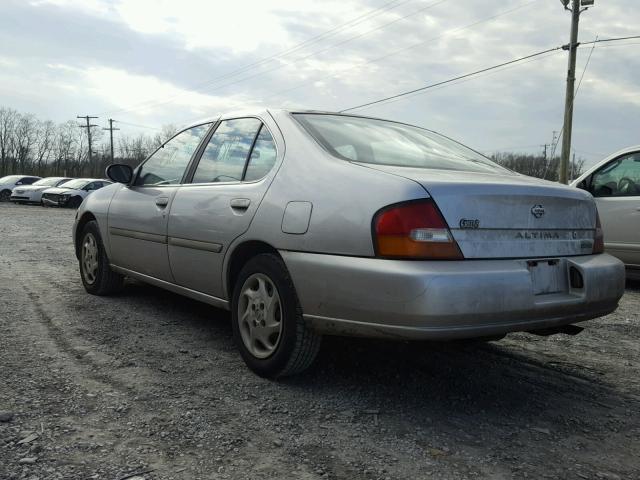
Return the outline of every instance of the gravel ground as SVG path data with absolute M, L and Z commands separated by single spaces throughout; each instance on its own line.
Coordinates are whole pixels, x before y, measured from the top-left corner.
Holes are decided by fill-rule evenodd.
M 104 299 L 84 293 L 70 239 L 74 211 L 0 204 L 0 479 L 127 479 L 190 479 L 245 478 L 358 479 L 479 478 L 640 479 L 640 283 L 630 283 L 616 313 L 587 323 L 587 329 L 575 338 L 561 335 L 545 338 L 516 333 L 499 342 L 484 344 L 418 344 L 326 338 L 315 367 L 303 375 L 281 382 L 266 381 L 247 371 L 232 342 L 228 313 L 138 282 L 129 282 L 124 294 Z

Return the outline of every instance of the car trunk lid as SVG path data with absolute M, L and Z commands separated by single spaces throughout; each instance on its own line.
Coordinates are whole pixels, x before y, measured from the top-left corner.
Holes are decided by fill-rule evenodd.
M 596 220 L 596 208 L 592 198 L 586 192 L 558 184 L 516 174 L 492 174 L 365 164 L 361 165 L 411 179 L 421 184 L 437 204 L 465 258 L 536 258 L 592 254 Z

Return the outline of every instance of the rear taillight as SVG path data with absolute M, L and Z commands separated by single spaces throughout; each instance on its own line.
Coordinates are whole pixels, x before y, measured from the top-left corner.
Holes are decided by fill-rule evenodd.
M 431 259 L 448 260 L 464 258 L 457 244 L 453 238 L 446 222 L 432 199 L 428 199 L 392 205 L 381 210 L 374 216 L 373 223 L 374 242 L 377 256 L 389 257 Z
M 599 215 L 596 210 L 596 225 L 595 232 L 593 249 L 592 253 L 596 254 L 604 252 L 604 237 Z

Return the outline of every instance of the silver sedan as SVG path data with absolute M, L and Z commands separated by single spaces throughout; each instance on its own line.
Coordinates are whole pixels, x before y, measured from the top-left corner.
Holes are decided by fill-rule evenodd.
M 594 201 L 588 192 L 512 173 L 472 150 L 435 132 L 397 122 L 333 113 L 270 110 L 224 116 L 194 125 L 176 134 L 134 170 L 125 165 L 110 165 L 106 174 L 117 183 L 92 193 L 78 210 L 73 235 L 83 284 L 90 294 L 105 295 L 121 289 L 125 275 L 231 311 L 234 340 L 248 366 L 259 375 L 273 378 L 300 372 L 310 365 L 317 354 L 323 334 L 428 340 L 472 338 L 499 338 L 509 332 L 574 333 L 581 329 L 571 324 L 613 312 L 624 290 L 624 267 L 619 260 L 603 252 L 603 238 Z

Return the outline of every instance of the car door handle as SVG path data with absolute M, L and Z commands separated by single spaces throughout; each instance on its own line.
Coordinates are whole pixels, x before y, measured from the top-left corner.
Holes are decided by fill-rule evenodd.
M 167 197 L 156 197 L 155 202 L 156 205 L 161 208 L 165 208 L 168 204 L 169 202 L 169 198 Z
M 235 198 L 230 200 L 230 205 L 232 209 L 239 210 L 245 210 L 249 207 L 251 202 L 250 199 L 244 198 Z

